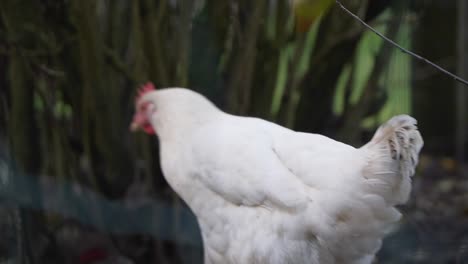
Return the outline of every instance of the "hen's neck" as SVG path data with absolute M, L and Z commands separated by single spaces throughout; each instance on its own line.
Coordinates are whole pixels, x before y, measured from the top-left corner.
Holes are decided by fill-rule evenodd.
M 158 136 L 160 141 L 181 142 L 188 139 L 196 130 L 204 126 L 221 119 L 224 113 L 216 108 L 210 108 L 202 111 L 190 112 L 177 112 L 170 114 L 161 114 L 155 113 L 155 118 L 152 118 L 151 122 Z

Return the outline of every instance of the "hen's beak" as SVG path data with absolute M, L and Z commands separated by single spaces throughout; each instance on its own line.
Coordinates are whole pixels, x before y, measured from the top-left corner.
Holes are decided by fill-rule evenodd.
M 131 132 L 135 132 L 141 129 L 141 127 L 134 121 L 133 121 L 130 126 L 129 128 Z
M 143 120 L 143 119 L 140 113 L 135 113 L 135 116 L 134 114 L 132 122 L 130 126 L 130 128 L 129 126 L 130 131 L 135 132 L 142 129 L 141 124 L 142 126 Z

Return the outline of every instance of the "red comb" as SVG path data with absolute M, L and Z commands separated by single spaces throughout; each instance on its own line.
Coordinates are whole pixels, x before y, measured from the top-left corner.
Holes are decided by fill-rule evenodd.
M 137 94 L 135 100 L 137 101 L 145 94 L 149 92 L 154 91 L 156 90 L 154 84 L 150 82 L 147 82 L 147 83 L 141 86 L 137 92 Z

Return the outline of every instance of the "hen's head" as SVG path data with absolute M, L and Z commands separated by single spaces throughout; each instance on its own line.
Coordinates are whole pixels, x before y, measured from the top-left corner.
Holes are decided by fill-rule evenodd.
M 157 91 L 152 83 L 147 83 L 139 89 L 135 98 L 135 113 L 133 117 L 133 120 L 130 127 L 131 131 L 136 131 L 139 129 L 141 129 L 148 134 L 155 134 L 155 132 L 150 121 L 151 116 L 155 113 L 155 102 L 153 102 L 151 94 L 153 94 Z
M 153 134 L 158 133 L 159 137 L 162 133 L 171 134 L 186 130 L 193 129 L 193 126 L 199 126 L 204 122 L 211 119 L 215 114 L 220 112 L 211 102 L 201 95 L 191 90 L 182 88 L 169 88 L 156 90 L 152 83 L 147 83 L 140 88 L 135 99 L 135 112 L 132 123 L 130 127 L 132 131 L 142 130 L 149 134 Z

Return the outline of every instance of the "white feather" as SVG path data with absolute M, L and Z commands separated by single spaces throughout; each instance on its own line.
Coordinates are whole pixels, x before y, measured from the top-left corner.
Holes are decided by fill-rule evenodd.
M 407 200 L 410 189 L 410 178 L 414 172 L 422 142 L 415 120 L 408 116 L 395 117 L 380 128 L 372 140 L 364 147 L 358 149 L 320 135 L 295 132 L 260 119 L 232 116 L 221 111 L 199 94 L 185 89 L 173 88 L 150 93 L 144 99 L 154 103 L 156 110 L 151 120 L 160 140 L 162 170 L 171 187 L 187 202 L 195 214 L 201 227 L 205 251 L 205 263 L 351 263 L 362 264 L 371 262 L 391 224 L 399 220 L 400 214 L 393 206 Z

